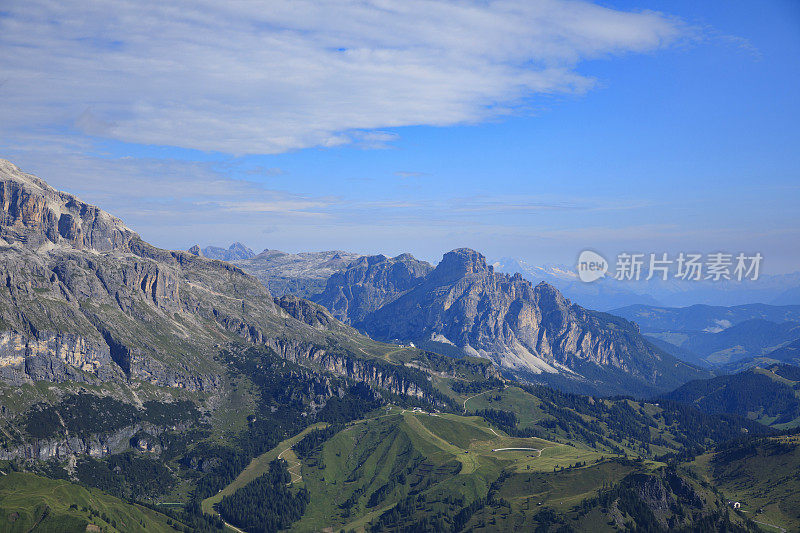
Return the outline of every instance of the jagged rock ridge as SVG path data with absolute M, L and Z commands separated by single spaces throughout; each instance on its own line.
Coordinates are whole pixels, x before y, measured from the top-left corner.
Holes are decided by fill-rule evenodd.
M 338 371 L 380 386 L 394 387 L 400 395 L 413 390 L 413 384 L 392 382 L 392 372 L 369 361 L 394 348 L 373 342 L 338 321 L 314 303 L 289 299 L 275 301 L 266 286 L 234 265 L 185 252 L 162 250 L 149 245 L 119 220 L 69 194 L 52 189 L 40 179 L 24 173 L 8 161 L 0 161 L 0 183 L 3 207 L 0 240 L 0 379 L 9 385 L 35 381 L 120 382 L 145 382 L 160 386 L 212 390 L 218 385 L 221 368 L 214 358 L 223 346 L 231 342 L 267 345 L 285 358 Z
M 325 293 L 339 298 L 317 299 L 335 314 L 349 311 L 352 324 L 378 339 L 417 343 L 424 347 L 490 358 L 511 373 L 537 380 L 560 384 L 565 380 L 580 381 L 607 391 L 642 393 L 671 387 L 708 374 L 681 362 L 651 345 L 632 324 L 622 319 L 573 305 L 553 287 L 545 283 L 534 286 L 519 274 L 511 275 L 495 272 L 482 255 L 470 249 L 458 249 L 446 254 L 436 268 L 428 271 L 423 268 L 415 271 L 417 276 L 400 277 L 403 283 L 388 284 L 386 273 L 398 264 L 409 265 L 412 259 L 363 262 L 331 277 Z M 363 293 L 380 297 L 358 299 Z
M 370 313 L 392 301 L 404 292 L 417 285 L 419 281 L 434 269 L 429 263 L 417 260 L 408 253 L 391 258 L 381 255 L 361 257 L 352 263 L 344 270 L 334 273 L 327 281 L 325 291 L 311 298 L 328 308 L 337 319 L 350 324 L 360 323 Z
M 231 260 L 232 263 L 259 279 L 270 291 L 274 295 L 279 297 L 289 294 L 304 298 L 308 298 L 323 292 L 326 286 L 326 280 L 335 273 L 345 268 L 353 261 L 363 256 L 355 253 L 340 251 L 306 252 L 294 254 L 275 250 L 266 249 L 252 258 Z
M 201 255 L 209 258 L 227 261 L 232 261 L 250 259 L 256 256 L 254 251 L 243 244 L 239 242 L 235 242 L 226 249 L 221 247 L 211 246 L 207 246 L 201 250 L 197 244 L 192 249 L 188 250 L 195 255 Z
M 2 206 L 2 223 L 0 227 L 1 244 L 19 243 L 34 248 L 45 247 L 66 243 L 77 249 L 87 249 L 99 251 L 126 250 L 131 240 L 138 236 L 118 219 L 94 206 L 83 203 L 73 196 L 56 190 L 37 177 L 23 173 L 9 161 L 0 160 L 0 202 Z

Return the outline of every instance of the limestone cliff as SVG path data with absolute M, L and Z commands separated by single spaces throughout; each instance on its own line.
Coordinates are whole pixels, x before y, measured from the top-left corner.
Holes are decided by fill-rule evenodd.
M 266 249 L 254 257 L 246 258 L 232 258 L 228 260 L 260 280 L 274 296 L 292 295 L 304 298 L 309 298 L 322 292 L 325 288 L 327 279 L 336 272 L 345 268 L 353 261 L 361 257 L 359 254 L 339 251 L 306 252 L 293 254 L 275 250 Z
M 217 387 L 221 370 L 215 359 L 221 347 L 233 341 L 263 344 L 275 347 L 286 357 L 298 360 L 323 347 L 326 354 L 335 351 L 341 359 L 377 356 L 394 348 L 373 342 L 341 323 L 315 303 L 289 298 L 275 301 L 266 286 L 234 265 L 185 252 L 162 250 L 148 244 L 119 220 L 69 194 L 54 190 L 36 176 L 25 174 L 8 161 L 0 160 L 0 198 L 3 208 L 0 224 L 0 379 L 9 384 L 37 381 L 75 381 L 91 383 L 113 380 L 146 382 L 161 386 L 199 390 Z M 343 363 L 334 369 L 355 368 Z
M 352 324 L 360 323 L 367 314 L 396 299 L 399 295 L 417 285 L 417 283 L 434 269 L 429 263 L 417 260 L 408 253 L 391 258 L 381 255 L 361 257 L 353 262 L 345 269 L 335 273 L 328 279 L 325 290 L 320 294 L 311 298 L 315 301 L 323 305 L 331 311 L 335 317 L 344 322 Z
M 22 243 L 32 248 L 67 243 L 75 248 L 100 251 L 125 250 L 131 239 L 137 235 L 125 226 L 121 221 L 96 207 L 83 203 L 73 196 L 56 190 L 35 176 L 23 173 L 9 161 L 0 160 L 0 198 L 2 222 L 0 226 L 0 236 L 5 244 Z
M 465 354 L 490 358 L 509 372 L 538 381 L 554 382 L 552 378 L 586 382 L 603 385 L 600 390 L 635 393 L 667 388 L 706 374 L 690 366 L 682 363 L 648 343 L 633 324 L 621 319 L 573 305 L 551 286 L 544 283 L 534 286 L 517 274 L 513 276 L 495 272 L 480 253 L 468 249 L 458 249 L 446 254 L 435 269 L 419 277 L 406 276 L 407 285 L 400 285 L 400 293 L 387 297 L 388 301 L 363 314 L 355 314 L 354 325 L 378 339 L 412 342 L 441 351 L 453 350 Z M 361 293 L 386 294 L 386 268 L 370 272 L 366 263 L 361 271 L 348 271 L 331 278 L 326 293 L 353 294 L 355 285 Z M 377 279 L 376 288 L 363 288 L 351 279 L 363 280 L 364 286 Z

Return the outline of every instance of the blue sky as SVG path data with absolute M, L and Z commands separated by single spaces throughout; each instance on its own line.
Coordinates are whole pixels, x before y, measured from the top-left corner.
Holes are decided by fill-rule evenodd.
M 97 2 L 9 2 L 0 19 L 0 156 L 118 215 L 153 244 L 173 248 L 241 241 L 257 250 L 269 247 L 290 251 L 336 249 L 392 254 L 407 252 L 435 262 L 448 249 L 469 245 L 490 257 L 515 256 L 533 263 L 572 263 L 581 249 L 592 248 L 611 256 L 622 250 L 646 252 L 763 252 L 765 272 L 800 271 L 800 39 L 800 1 L 621 2 L 504 1 L 457 4 L 424 0 L 403 3 L 331 2 L 274 2 L 220 7 L 213 3 Z

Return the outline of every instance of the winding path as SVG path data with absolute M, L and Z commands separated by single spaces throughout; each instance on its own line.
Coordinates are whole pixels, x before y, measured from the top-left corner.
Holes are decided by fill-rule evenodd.
M 223 520 L 220 515 L 220 519 L 222 519 L 223 523 L 225 526 L 233 530 L 238 533 L 248 533 L 243 530 L 227 522 L 224 519 Z
M 753 520 L 753 522 L 758 524 L 763 525 L 777 529 L 781 531 L 782 533 L 786 533 L 788 531 L 784 528 L 776 525 L 763 522 L 755 520 Z
M 466 402 L 473 398 L 489 392 L 493 392 L 495 390 L 488 390 L 480 393 L 478 393 L 469 397 L 464 400 L 463 405 L 463 410 L 465 414 L 467 412 L 466 407 Z
M 298 469 L 301 467 L 301 462 L 294 460 L 290 462 L 295 464 L 287 468 L 288 473 L 289 472 L 292 477 L 290 484 L 302 481 L 302 476 L 299 469 L 296 473 L 291 470 Z M 281 452 L 278 456 L 278 459 L 283 459 L 282 455 L 293 448 L 289 447 Z M 288 459 L 286 463 L 289 463 Z M 296 475 L 297 479 L 294 479 Z

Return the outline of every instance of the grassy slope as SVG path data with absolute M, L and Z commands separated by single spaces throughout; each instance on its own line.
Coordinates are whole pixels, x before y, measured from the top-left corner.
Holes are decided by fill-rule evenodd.
M 779 526 L 791 531 L 800 531 L 800 448 L 800 436 L 769 439 L 776 443 L 792 443 L 798 446 L 789 451 L 759 445 L 754 450 L 739 457 L 722 457 L 722 462 L 714 459 L 720 457 L 721 453 L 711 453 L 699 456 L 686 466 L 697 474 L 699 478 L 709 483 L 723 494 L 726 499 L 742 502 L 742 507 L 752 519 Z M 755 513 L 763 507 L 763 514 Z
M 62 532 L 87 530 L 87 525 L 94 524 L 104 531 L 145 532 L 171 532 L 175 530 L 167 524 L 167 517 L 148 508 L 130 504 L 95 489 L 87 489 L 64 480 L 53 480 L 26 473 L 12 472 L 6 475 L 0 475 L 0 530 L 11 532 Z M 90 516 L 90 510 L 94 510 L 101 516 Z M 109 521 L 101 518 L 104 513 Z
M 538 525 L 532 518 L 543 509 L 548 508 L 560 513 L 567 513 L 575 506 L 585 499 L 595 496 L 598 490 L 607 484 L 616 483 L 636 469 L 632 466 L 622 464 L 612 461 L 604 461 L 599 463 L 563 472 L 518 473 L 509 477 L 501 486 L 498 495 L 510 503 L 510 507 L 488 505 L 473 516 L 466 529 L 474 531 L 521 531 L 532 530 Z M 616 531 L 609 525 L 607 516 L 596 510 L 578 522 L 570 522 L 579 531 Z
M 542 421 L 553 420 L 553 416 L 545 411 L 541 406 L 542 400 L 518 387 L 511 386 L 500 390 L 488 391 L 468 398 L 465 405 L 468 412 L 486 409 L 491 409 L 511 411 L 517 414 L 520 428 L 530 428 L 535 426 L 536 422 Z M 661 411 L 656 405 L 628 400 L 621 400 L 627 402 L 636 410 L 640 409 L 652 415 Z M 554 440 L 569 442 L 579 441 L 580 437 L 573 434 L 568 434 L 557 428 L 551 432 Z M 620 447 L 633 455 L 643 454 L 641 449 L 629 443 L 618 441 Z M 670 447 L 652 445 L 651 450 L 655 456 L 670 451 Z M 661 430 L 669 443 L 673 443 L 670 433 L 661 426 Z M 594 449 L 608 454 L 609 450 L 605 449 L 601 444 Z M 589 417 L 581 417 L 587 422 L 595 421 Z M 598 421 L 601 427 L 605 428 L 603 421 Z M 600 399 L 596 401 L 610 401 Z
M 623 482 L 628 474 L 662 476 L 664 471 L 655 464 L 637 465 L 633 462 L 608 460 L 559 473 L 529 473 L 512 475 L 503 482 L 498 495 L 509 504 L 490 503 L 474 514 L 464 529 L 473 532 L 520 531 L 533 531 L 547 522 L 547 518 L 539 519 L 544 515 L 557 515 L 552 531 L 559 530 L 560 525 L 569 527 L 568 531 L 610 532 L 638 526 L 634 518 L 620 511 L 616 503 L 607 508 L 596 504 L 584 508 L 583 501 L 592 499 L 604 487 Z M 684 481 L 689 484 L 701 500 L 700 506 L 689 510 L 694 516 L 711 511 L 729 512 L 724 503 L 714 491 L 697 481 L 683 477 Z M 660 508 L 653 511 L 667 519 L 673 514 L 674 508 Z M 734 524 L 743 525 L 744 519 L 731 511 L 730 518 Z M 683 519 L 682 514 L 678 512 L 678 517 Z
M 311 492 L 311 503 L 303 518 L 292 527 L 296 531 L 308 531 L 329 526 L 360 529 L 413 491 L 427 496 L 430 501 L 440 501 L 448 496 L 462 498 L 466 504 L 485 495 L 489 486 L 504 471 L 551 471 L 555 464 L 565 465 L 586 460 L 596 460 L 600 455 L 590 450 L 560 445 L 539 439 L 513 438 L 490 426 L 479 417 L 464 417 L 447 414 L 414 413 L 394 407 L 390 412 L 380 417 L 354 424 L 328 441 L 318 456 L 305 461 L 302 468 L 304 486 Z M 371 495 L 386 484 L 391 485 L 388 495 L 376 505 L 368 506 Z M 494 451 L 506 447 L 529 447 L 537 450 L 522 450 Z M 341 508 L 350 499 L 356 501 L 349 510 Z M 538 450 L 544 450 L 539 458 Z
M 247 467 L 231 483 L 215 495 L 202 501 L 201 505 L 204 513 L 213 514 L 217 514 L 213 507 L 217 503 L 221 501 L 224 496 L 231 495 L 238 489 L 246 485 L 255 479 L 268 471 L 269 463 L 276 458 L 283 452 L 289 449 L 306 435 L 313 430 L 325 427 L 327 423 L 319 423 L 308 427 L 301 432 L 279 443 L 276 447 L 265 453 L 253 459 Z
M 655 472 L 663 465 L 650 461 L 620 461 L 577 443 L 561 444 L 541 439 L 511 437 L 478 417 L 418 412 L 392 407 L 379 416 L 354 423 L 327 441 L 320 451 L 302 460 L 302 480 L 294 483 L 295 489 L 302 485 L 311 493 L 311 501 L 303 518 L 292 526 L 292 531 L 314 531 L 326 528 L 362 531 L 385 512 L 413 493 L 424 498 L 417 506 L 418 515 L 441 513 L 450 499 L 466 505 L 486 495 L 490 486 L 504 474 L 504 479 L 496 488 L 496 496 L 508 502 L 508 506 L 491 504 L 476 512 L 466 528 L 480 531 L 525 530 L 535 527 L 534 515 L 545 509 L 553 509 L 579 531 L 613 531 L 612 517 L 605 508 L 593 508 L 586 512 L 580 511 L 583 501 L 596 495 L 599 489 L 617 483 L 633 472 Z M 720 509 L 720 501 L 710 486 L 690 480 L 708 509 Z M 273 457 L 286 447 L 283 443 L 271 452 Z M 382 491 L 385 496 L 370 503 L 374 494 Z M 498 450 L 501 448 L 535 448 L 531 450 Z M 285 443 L 299 441 L 300 434 Z M 570 467 L 579 461 L 582 467 Z M 623 521 L 632 519 L 620 514 Z

